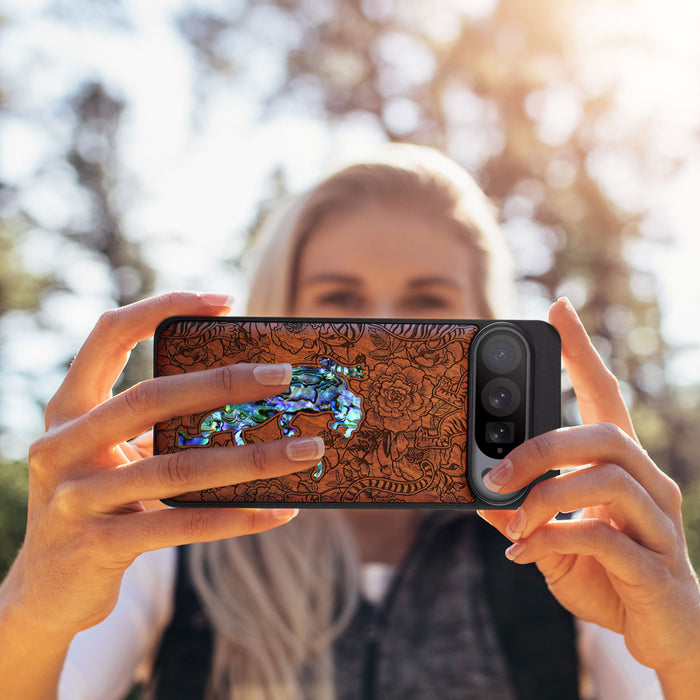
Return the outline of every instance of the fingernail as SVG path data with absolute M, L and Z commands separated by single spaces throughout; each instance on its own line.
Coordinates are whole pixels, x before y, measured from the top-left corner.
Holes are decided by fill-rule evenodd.
M 506 528 L 506 532 L 507 536 L 514 540 L 518 540 L 519 539 L 527 524 L 527 517 L 525 513 L 522 509 L 518 509 Z
M 292 519 L 298 515 L 300 509 L 290 508 L 274 508 L 273 511 L 273 516 L 278 520 L 284 521 L 288 521 Z
M 572 316 L 578 320 L 578 315 L 571 302 L 566 296 L 562 296 L 556 300 L 563 302 L 566 309 Z
M 321 437 L 312 437 L 310 438 L 300 438 L 287 441 L 286 451 L 289 458 L 294 461 L 319 460 L 323 455 L 325 451 L 325 445 Z
M 507 483 L 511 476 L 513 470 L 512 463 L 508 460 L 504 460 L 496 467 L 487 473 L 484 477 L 484 484 L 486 488 L 494 492 L 499 492 L 503 486 Z
M 525 542 L 519 541 L 509 546 L 505 551 L 505 555 L 509 560 L 514 561 L 519 557 L 520 557 L 524 554 L 526 547 Z
M 257 381 L 261 384 L 269 386 L 289 385 L 292 377 L 292 366 L 288 363 L 280 363 L 282 364 L 259 365 L 254 368 L 254 375 Z
M 209 306 L 218 307 L 228 307 L 229 309 L 233 307 L 235 300 L 235 296 L 233 295 L 210 293 L 200 293 L 199 296 L 202 301 Z

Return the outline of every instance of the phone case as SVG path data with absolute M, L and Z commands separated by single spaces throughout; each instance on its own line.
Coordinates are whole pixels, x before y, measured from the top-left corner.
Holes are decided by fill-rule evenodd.
M 155 377 L 213 368 L 240 362 L 291 362 L 293 369 L 290 389 L 281 395 L 249 403 L 217 407 L 208 412 L 175 418 L 154 427 L 154 453 L 159 454 L 297 436 L 321 435 L 327 451 L 316 467 L 281 477 L 187 493 L 165 501 L 171 505 L 213 505 L 262 506 L 275 505 L 367 507 L 493 507 L 475 496 L 468 479 L 468 427 L 470 368 L 470 347 L 479 330 L 489 325 L 490 321 L 380 321 L 248 318 L 176 318 L 165 321 L 157 330 L 155 346 Z M 549 407 L 534 429 L 537 433 L 559 426 L 559 358 L 556 354 L 556 383 L 551 380 L 551 358 L 535 353 L 550 378 Z M 543 335 L 542 322 L 518 322 Z M 559 351 L 548 346 L 546 356 Z

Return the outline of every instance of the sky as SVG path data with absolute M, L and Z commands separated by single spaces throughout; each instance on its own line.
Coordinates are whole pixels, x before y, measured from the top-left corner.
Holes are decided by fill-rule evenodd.
M 186 44 L 180 39 L 172 20 L 179 10 L 224 1 L 130 0 L 124 2 L 135 31 L 115 31 L 107 24 L 61 23 L 41 16 L 46 0 L 0 1 L 0 13 L 13 17 L 12 27 L 0 33 L 0 74 L 4 83 L 13 85 L 13 112 L 0 122 L 0 177 L 15 183 L 35 182 L 23 192 L 23 203 L 41 223 L 28 237 L 24 262 L 31 272 L 55 271 L 57 266 L 81 296 L 55 295 L 42 310 L 45 319 L 60 319 L 60 332 L 33 335 L 33 322 L 21 315 L 8 319 L 3 330 L 6 393 L 26 397 L 29 377 L 45 400 L 55 391 L 62 375 L 49 369 L 36 380 L 36 368 L 49 359 L 70 356 L 88 333 L 99 313 L 112 305 L 111 290 L 97 261 L 82 257 L 45 233 L 73 216 L 85 205 L 77 199 L 68 173 L 46 165 L 47 158 L 66 135 L 57 103 L 86 77 L 97 76 L 129 100 L 120 138 L 128 184 L 122 194 L 130 202 L 127 231 L 144 244 L 150 259 L 159 261 L 158 290 L 182 288 L 232 292 L 245 299 L 245 286 L 224 261 L 236 253 L 236 232 L 244 229 L 265 196 L 268 173 L 281 164 L 292 189 L 303 189 L 332 168 L 371 152 L 384 139 L 375 126 L 362 117 L 329 127 L 299 108 L 264 121 L 259 101 L 282 74 L 270 55 L 251 46 L 249 60 L 256 61 L 255 80 L 211 95 L 196 130 L 193 125 L 196 74 Z M 697 270 L 700 254 L 696 201 L 700 192 L 700 47 L 700 4 L 683 0 L 634 0 L 614 12 L 610 3 L 592 0 L 580 19 L 581 32 L 593 42 L 586 63 L 590 82 L 618 79 L 618 122 L 608 124 L 610 138 L 633 123 L 653 119 L 661 125 L 650 151 L 683 158 L 682 168 L 670 174 L 660 167 L 653 183 L 640 183 L 627 164 L 591 155 L 591 163 L 619 200 L 633 208 L 642 203 L 650 208 L 648 240 L 627 251 L 637 268 L 649 270 L 656 278 L 663 310 L 663 332 L 671 343 L 694 348 L 668 369 L 672 382 L 700 381 L 700 284 Z M 532 107 L 541 111 L 544 137 L 556 139 L 576 122 L 576 104 L 565 92 Z M 28 397 L 23 405 L 0 403 L 4 423 L 28 436 L 40 429 L 40 420 Z M 653 50 L 606 53 L 605 33 L 622 28 L 647 38 Z M 492 0 L 451 0 L 476 17 L 491 10 Z M 544 300 L 536 300 L 520 315 L 543 316 Z M 3 448 L 19 455 L 24 445 L 21 438 Z M 44 168 L 46 177 L 34 177 Z

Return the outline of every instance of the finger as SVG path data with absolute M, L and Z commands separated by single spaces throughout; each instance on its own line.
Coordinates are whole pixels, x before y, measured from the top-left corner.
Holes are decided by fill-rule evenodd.
M 119 446 L 124 457 L 124 461 L 132 462 L 145 457 L 149 455 L 143 453 L 136 445 L 133 441 L 130 441 Z
M 509 523 L 513 517 L 516 511 L 498 509 L 500 510 L 477 510 L 476 513 L 484 520 L 501 532 L 504 536 L 508 537 L 506 530 Z
M 153 431 L 149 430 L 119 446 L 127 461 L 131 462 L 153 455 Z
M 100 318 L 77 355 L 61 386 L 47 407 L 46 414 L 47 427 L 56 422 L 81 415 L 107 399 L 132 350 L 137 343 L 152 336 L 160 322 L 169 316 L 180 315 L 219 315 L 231 309 L 231 298 L 221 294 L 202 294 L 186 292 L 173 292 L 141 301 L 105 312 Z
M 163 510 L 155 510 L 114 517 L 106 528 L 112 531 L 106 535 L 115 550 L 121 553 L 127 558 L 136 557 L 142 552 L 194 542 L 205 542 L 258 533 L 286 523 L 298 513 L 298 509 L 284 508 L 257 509 L 195 508 L 171 508 Z
M 156 423 L 178 416 L 210 410 L 224 405 L 245 403 L 276 395 L 286 390 L 291 380 L 292 365 L 285 363 L 274 365 L 257 365 L 240 363 L 215 369 L 157 378 L 144 381 L 108 400 L 64 428 L 66 438 L 74 437 L 75 449 L 83 452 L 116 445 L 144 431 Z M 105 446 L 105 438 L 108 434 L 110 444 Z
M 677 485 L 655 465 L 646 452 L 627 434 L 611 422 L 602 424 L 577 426 L 551 431 L 530 439 L 513 449 L 504 460 L 485 476 L 484 482 L 490 490 L 507 493 L 523 488 L 539 476 L 552 469 L 563 469 L 589 464 L 613 463 L 621 466 L 645 489 L 662 510 L 670 514 L 676 512 L 679 502 L 679 491 Z
M 310 468 L 316 465 L 324 453 L 324 443 L 320 437 L 308 437 L 259 442 L 242 446 L 209 449 L 193 448 L 166 455 L 152 457 L 118 468 L 96 473 L 95 477 L 80 482 L 74 489 L 73 497 L 76 502 L 89 503 L 96 511 L 109 511 L 122 504 L 146 500 L 157 500 L 174 497 L 184 493 L 235 484 L 258 479 L 267 479 Z
M 591 342 L 573 307 L 567 299 L 561 298 L 550 307 L 549 320 L 561 337 L 563 362 L 573 386 L 582 419 L 586 423 L 610 422 L 616 424 L 636 440 L 636 435 L 616 378 L 607 368 Z
M 150 456 L 153 454 L 153 430 L 149 429 L 129 442 L 129 444 L 134 450 L 137 456 L 136 458 L 142 458 Z
M 637 585 L 642 578 L 647 578 L 658 574 L 659 566 L 655 555 L 641 546 L 622 532 L 597 518 L 565 521 L 553 521 L 538 529 L 528 539 L 522 539 L 507 549 L 508 558 L 520 564 L 536 562 L 550 585 L 557 583 L 551 578 L 554 571 L 559 569 L 560 556 L 579 555 L 592 557 L 611 574 L 622 582 L 631 585 Z
M 661 553 L 676 545 L 675 531 L 672 523 L 653 501 L 648 494 L 625 470 L 614 464 L 603 464 L 597 466 L 579 469 L 538 483 L 532 489 L 524 502 L 508 523 L 505 534 L 512 540 L 528 537 L 538 528 L 553 519 L 558 512 L 568 512 L 589 507 L 602 508 L 615 527 L 646 548 Z

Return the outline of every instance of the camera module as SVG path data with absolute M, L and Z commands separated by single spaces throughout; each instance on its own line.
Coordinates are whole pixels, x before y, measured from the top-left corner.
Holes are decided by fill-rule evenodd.
M 502 459 L 531 436 L 559 425 L 560 345 L 556 331 L 542 322 L 534 321 L 505 321 L 495 320 L 484 324 L 476 334 L 469 353 L 468 433 L 467 484 L 477 498 L 494 507 L 506 507 L 516 503 L 527 492 L 524 488 L 512 493 L 495 493 L 484 484 L 484 476 Z
M 471 371 L 472 385 L 471 400 L 474 413 L 474 438 L 477 448 L 485 459 L 501 459 L 507 451 L 525 440 L 529 430 L 531 388 L 529 383 L 531 356 L 528 342 L 521 331 L 510 322 L 497 322 L 483 331 L 480 339 L 477 335 L 473 348 L 474 363 Z

